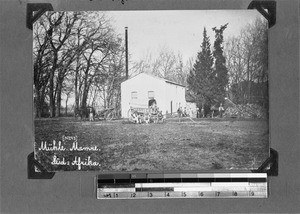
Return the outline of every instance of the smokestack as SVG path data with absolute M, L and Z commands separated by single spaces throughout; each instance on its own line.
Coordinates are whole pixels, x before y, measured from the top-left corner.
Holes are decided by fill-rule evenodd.
M 126 68 L 126 79 L 128 79 L 128 27 L 125 27 L 125 56 L 126 60 L 125 64 Z

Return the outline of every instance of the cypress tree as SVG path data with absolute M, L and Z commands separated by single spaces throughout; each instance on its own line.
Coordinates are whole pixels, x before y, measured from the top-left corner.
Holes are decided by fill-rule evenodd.
M 192 69 L 191 69 L 187 79 L 188 87 L 196 99 L 199 108 L 206 107 L 206 110 L 210 105 L 213 98 L 212 88 L 213 72 L 213 56 L 210 47 L 210 42 L 209 38 L 207 34 L 206 28 L 204 28 L 203 35 L 203 40 L 201 46 L 201 51 L 197 53 L 197 58 L 194 64 Z
M 213 91 L 215 100 L 219 102 L 224 102 L 224 98 L 226 97 L 226 87 L 228 83 L 228 71 L 226 67 L 226 62 L 225 58 L 223 54 L 223 33 L 224 31 L 227 27 L 228 23 L 217 29 L 216 27 L 212 28 L 215 33 L 215 38 L 213 55 L 215 59 L 214 70 L 214 75 Z

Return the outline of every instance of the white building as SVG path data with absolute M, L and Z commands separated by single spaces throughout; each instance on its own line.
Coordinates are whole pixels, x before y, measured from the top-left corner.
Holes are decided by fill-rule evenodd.
M 163 114 L 170 113 L 175 113 L 179 107 L 186 108 L 185 90 L 185 86 L 179 84 L 171 81 L 148 74 L 141 73 L 125 81 L 121 85 L 121 99 L 122 117 L 127 118 L 130 107 L 139 108 L 148 108 L 148 101 L 153 98 L 156 100 L 159 110 L 163 112 Z

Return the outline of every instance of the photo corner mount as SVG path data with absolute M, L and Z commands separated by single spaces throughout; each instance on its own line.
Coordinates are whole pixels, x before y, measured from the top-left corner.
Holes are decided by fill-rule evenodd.
M 270 149 L 270 157 L 266 159 L 258 169 L 254 170 L 251 171 L 254 173 L 267 173 L 268 176 L 278 176 L 278 152 L 275 150 L 271 148 Z
M 29 154 L 27 158 L 27 165 L 28 179 L 51 179 L 54 177 L 55 173 L 56 172 L 49 172 L 36 160 L 34 156 L 34 152 L 33 152 Z M 36 172 L 36 167 L 39 170 L 37 171 Z
M 268 21 L 269 28 L 270 28 L 276 24 L 276 1 L 258 1 L 254 0 L 249 4 L 248 9 L 254 9 L 258 10 L 259 13 L 265 17 Z
M 53 7 L 52 7 L 51 3 L 29 3 L 27 4 L 26 13 L 26 27 L 31 30 L 33 29 L 33 23 L 39 19 L 46 11 L 53 11 Z

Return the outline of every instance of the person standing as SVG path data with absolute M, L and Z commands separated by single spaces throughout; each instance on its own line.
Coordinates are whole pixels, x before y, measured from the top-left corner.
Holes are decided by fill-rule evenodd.
M 181 107 L 179 107 L 177 111 L 179 119 L 181 117 L 182 117 L 183 112 Z
M 224 109 L 222 105 L 222 103 L 221 103 L 219 108 L 220 118 L 224 117 L 223 116 L 223 113 Z
M 201 112 L 201 117 L 204 118 L 204 107 L 202 105 Z
M 187 110 L 185 106 L 183 112 L 183 117 L 187 117 Z
M 94 121 L 94 117 L 93 108 L 89 108 L 89 121 Z

